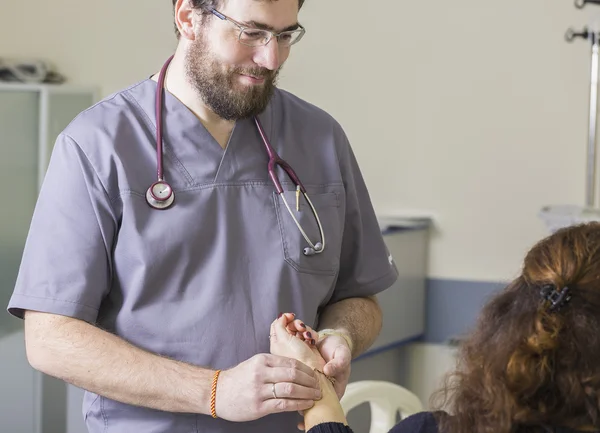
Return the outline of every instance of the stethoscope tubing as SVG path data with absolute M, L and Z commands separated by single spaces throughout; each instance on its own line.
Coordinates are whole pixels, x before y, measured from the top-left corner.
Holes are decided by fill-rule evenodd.
M 308 256 L 321 253 L 325 247 L 325 236 L 321 221 L 315 208 L 298 176 L 290 165 L 280 157 L 271 145 L 259 119 L 255 115 L 254 120 L 258 131 L 261 137 L 269 158 L 268 167 L 268 172 L 277 193 L 282 199 L 287 210 L 309 247 L 304 249 L 304 254 Z M 153 208 L 162 210 L 170 207 L 174 201 L 174 191 L 164 178 L 163 165 L 163 99 L 165 80 L 168 67 L 175 55 L 171 55 L 166 61 L 159 74 L 155 102 L 156 130 L 156 147 L 157 181 L 150 186 L 146 195 L 147 202 Z M 280 166 L 297 188 L 297 195 L 301 192 L 309 206 L 317 223 L 321 240 L 313 244 L 292 210 L 284 194 L 284 190 L 276 173 L 276 166 Z M 157 185 L 161 185 L 169 192 L 166 196 L 160 197 L 155 194 L 154 190 Z

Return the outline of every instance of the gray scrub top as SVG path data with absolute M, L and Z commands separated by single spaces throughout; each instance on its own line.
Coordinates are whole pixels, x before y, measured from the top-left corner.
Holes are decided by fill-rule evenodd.
M 269 325 L 280 312 L 292 311 L 309 324 L 316 324 L 321 307 L 346 298 L 373 295 L 391 286 L 397 277 L 397 268 L 390 258 L 357 163 L 342 128 L 329 114 L 280 89 L 259 119 L 277 152 L 293 167 L 305 185 L 322 222 L 327 244 L 324 253 L 308 257 L 301 253 L 306 244 L 268 177 L 266 151 L 252 119 L 237 122 L 226 150 L 222 149 L 191 111 L 170 93 L 164 92 L 164 153 L 165 177 L 177 194 L 173 207 L 164 211 L 150 208 L 145 199 L 146 190 L 156 179 L 154 98 L 157 84 L 149 78 L 109 97 L 80 114 L 58 137 L 36 206 L 9 312 L 20 318 L 27 309 L 74 317 L 95 324 L 146 350 L 203 367 L 226 370 L 258 353 L 269 353 Z M 82 406 L 90 433 L 297 432 L 298 413 L 272 415 L 250 423 L 234 423 L 204 415 L 167 413 L 124 404 L 87 392 Z M 318 239 L 317 225 L 307 205 L 303 202 L 297 217 L 313 242 Z M 280 169 L 277 170 L 292 208 L 296 213 L 294 186 Z

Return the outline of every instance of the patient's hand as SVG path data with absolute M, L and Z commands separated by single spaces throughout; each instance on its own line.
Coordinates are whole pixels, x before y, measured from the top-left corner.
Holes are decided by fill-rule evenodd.
M 321 371 L 326 363 L 316 347 L 316 343 L 317 333 L 299 320 L 295 320 L 294 314 L 289 313 L 285 313 L 272 323 L 270 333 L 270 350 L 271 354 L 297 359 L 310 367 Z

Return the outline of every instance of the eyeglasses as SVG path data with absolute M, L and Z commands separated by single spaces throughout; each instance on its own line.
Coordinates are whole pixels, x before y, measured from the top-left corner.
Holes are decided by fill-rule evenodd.
M 298 29 L 278 33 L 263 29 L 249 28 L 226 16 L 215 9 L 211 9 L 210 12 L 217 17 L 222 20 L 230 22 L 240 29 L 238 39 L 241 44 L 252 47 L 255 47 L 267 45 L 273 37 L 276 37 L 279 46 L 288 47 L 300 41 L 305 33 L 305 29 L 300 24 Z

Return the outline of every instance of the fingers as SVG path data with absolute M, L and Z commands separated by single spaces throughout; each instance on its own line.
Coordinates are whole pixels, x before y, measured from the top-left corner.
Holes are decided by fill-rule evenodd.
M 341 374 L 347 369 L 347 365 L 345 364 L 340 364 L 338 361 L 334 360 L 332 361 L 331 361 L 325 365 L 323 371 L 327 376 L 331 376 L 335 377 Z
M 287 329 L 289 333 L 313 345 L 316 345 L 318 341 L 318 334 L 312 328 L 308 326 L 300 320 L 296 319 L 287 325 L 286 329 Z
M 313 330 L 307 326 L 308 330 L 306 332 L 302 333 L 302 336 L 305 341 L 311 345 L 315 347 L 318 342 L 318 337 L 317 333 Z
M 272 383 L 289 383 L 320 390 L 319 381 L 313 370 L 307 372 L 287 367 L 275 367 L 268 370 L 265 375 L 265 382 Z
M 285 341 L 285 339 L 289 334 L 286 329 L 286 326 L 295 319 L 293 313 L 286 313 L 281 315 L 275 320 L 271 323 L 270 332 L 270 338 L 272 339 L 274 338 L 280 341 Z
M 295 319 L 295 314 L 293 313 L 282 313 L 278 316 L 277 320 L 281 320 L 283 325 L 286 326 Z
M 261 390 L 261 395 L 264 400 L 271 399 L 306 400 L 310 400 L 312 401 L 321 399 L 321 390 L 318 388 L 303 386 L 294 383 L 286 382 L 278 382 L 276 383 L 265 383 Z
M 283 368 L 283 370 L 277 370 L 279 373 L 284 370 L 298 371 L 304 373 L 312 378 L 317 381 L 318 381 L 317 375 L 312 368 L 302 362 L 292 358 L 288 358 L 281 356 L 272 355 L 267 357 L 266 358 L 266 363 L 268 367 L 272 367 L 276 370 L 278 368 Z
M 314 400 L 306 400 L 284 399 L 272 399 L 272 398 L 263 402 L 263 407 L 267 413 L 273 413 L 290 412 L 302 410 L 307 410 L 311 408 L 314 404 Z
M 294 313 L 283 313 L 272 323 L 270 332 L 271 338 L 276 338 L 280 341 L 285 341 L 282 329 L 289 335 L 299 338 L 304 341 L 310 346 L 315 346 L 318 342 L 318 334 L 310 327 L 305 324 L 300 320 L 295 318 Z
M 304 421 L 300 421 L 297 425 L 298 430 L 303 431 L 305 431 L 305 425 Z M 304 410 L 300 410 L 299 413 L 303 418 L 305 414 L 305 412 Z
M 334 386 L 334 389 L 339 400 L 341 400 L 344 395 L 346 388 L 347 385 L 344 383 L 340 382 L 336 382 Z
M 264 376 L 266 383 L 261 388 L 261 393 L 264 399 L 263 408 L 269 413 L 274 413 L 296 411 L 303 411 L 310 408 L 314 405 L 314 401 L 321 398 L 321 392 L 318 378 L 313 370 L 304 364 L 296 360 L 282 357 L 272 356 L 267 359 L 270 367 Z
M 307 330 L 307 326 L 301 320 L 297 319 L 296 319 L 287 324 L 287 329 L 291 332 L 304 332 Z
M 264 380 L 268 383 L 283 383 L 294 384 L 306 388 L 310 388 L 312 391 L 321 389 L 317 375 L 314 370 L 305 364 L 294 359 L 274 356 L 270 358 L 270 367 L 264 374 Z M 288 393 L 287 399 L 292 395 Z
M 318 342 L 318 334 L 310 327 L 306 325 L 303 321 L 297 319 L 288 320 L 295 316 L 292 313 L 287 313 L 283 316 L 289 321 L 286 326 L 287 333 L 291 335 L 297 337 L 306 342 L 310 345 L 315 346 Z
M 345 367 L 343 363 L 336 363 L 335 358 L 334 360 L 324 366 L 323 370 L 326 375 L 334 377 L 336 380 L 334 386 L 335 392 L 340 400 L 344 394 L 345 390 L 350 374 L 350 365 L 346 365 Z
M 349 370 L 351 362 L 351 355 L 348 348 L 345 346 L 338 346 L 335 350 L 332 358 L 324 367 L 323 371 L 326 375 L 331 376 L 337 376 L 346 372 Z

